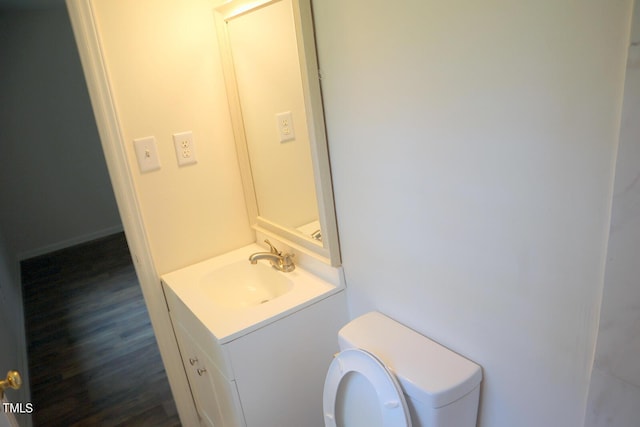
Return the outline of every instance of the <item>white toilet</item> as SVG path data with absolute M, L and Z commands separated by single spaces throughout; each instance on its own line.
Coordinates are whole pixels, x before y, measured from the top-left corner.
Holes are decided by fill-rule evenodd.
M 339 331 L 339 343 L 341 352 L 336 355 L 329 368 L 324 384 L 323 408 L 326 427 L 476 427 L 480 383 L 483 377 L 480 366 L 455 353 L 378 312 L 370 312 L 351 321 Z

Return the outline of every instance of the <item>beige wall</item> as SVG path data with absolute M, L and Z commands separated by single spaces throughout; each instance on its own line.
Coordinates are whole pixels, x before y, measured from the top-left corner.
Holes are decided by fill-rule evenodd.
M 159 0 L 94 0 L 93 5 L 113 94 L 146 231 L 158 273 L 162 274 L 254 241 L 248 222 L 242 191 L 214 26 L 212 1 L 200 0 L 181 1 Z M 162 166 L 160 170 L 140 174 L 133 149 L 133 139 L 155 135 Z M 188 130 L 193 131 L 198 164 L 178 168 L 171 134 Z
M 582 426 L 598 321 L 629 30 L 632 0 L 573 2 L 564 0 L 490 1 L 405 0 L 401 2 L 321 0 L 313 2 L 343 263 L 353 316 L 377 308 L 481 364 L 484 370 L 479 426 L 486 427 Z

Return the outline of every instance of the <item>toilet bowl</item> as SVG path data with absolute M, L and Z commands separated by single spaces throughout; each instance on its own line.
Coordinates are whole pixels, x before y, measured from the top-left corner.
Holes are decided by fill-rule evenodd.
M 352 320 L 340 330 L 338 335 L 341 352 L 335 356 L 326 375 L 323 399 L 325 427 L 472 427 L 476 425 L 480 383 L 482 379 L 481 368 L 476 364 L 378 312 L 371 312 Z
M 372 427 L 377 424 L 386 427 L 411 427 L 411 421 L 408 407 L 401 388 L 395 377 L 376 356 L 364 350 L 358 349 L 346 349 L 337 355 L 332 362 L 328 371 L 325 382 L 325 392 L 323 398 L 323 406 L 325 410 L 325 427 L 336 427 L 340 425 L 359 425 Z M 348 413 L 352 416 L 358 416 L 357 421 L 350 419 Z M 332 407 L 337 409 L 338 414 L 327 409 Z M 363 399 L 367 394 L 371 394 L 371 399 Z M 365 381 L 361 386 L 355 385 L 359 381 Z M 348 412 L 343 411 L 347 407 L 352 407 Z M 353 379 L 356 374 L 361 379 Z M 353 396 L 351 404 L 348 396 Z M 344 387 L 351 387 L 348 392 Z M 336 407 L 336 400 L 341 403 Z

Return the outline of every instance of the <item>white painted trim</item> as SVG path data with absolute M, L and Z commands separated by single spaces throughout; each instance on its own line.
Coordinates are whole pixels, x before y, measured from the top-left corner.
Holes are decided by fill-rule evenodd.
M 256 225 L 256 219 L 258 215 L 257 201 L 255 192 L 254 181 L 251 168 L 244 126 L 244 122 L 241 109 L 236 76 L 230 46 L 228 29 L 220 6 L 214 10 L 214 17 L 217 37 L 222 61 L 222 65 L 228 104 L 241 177 L 243 190 L 248 217 L 252 227 Z M 236 3 L 229 3 L 222 6 L 228 8 Z
M 7 425 L 7 426 L 12 427 L 20 427 L 20 426 L 14 414 L 10 412 L 7 412 L 1 411 L 4 415 L 8 424 Z M 5 395 L 1 400 L 2 403 L 9 403 Z
M 161 284 L 151 253 L 131 173 L 124 148 L 120 122 L 112 96 L 110 81 L 104 62 L 99 34 L 97 32 L 91 0 L 66 0 L 98 128 L 116 200 L 131 253 L 163 361 L 182 424 L 186 427 L 199 426 L 199 420 L 184 370 Z
M 26 328 L 24 313 L 24 302 L 22 284 L 22 276 L 19 262 L 14 260 L 13 265 L 16 270 L 13 277 L 17 280 L 17 284 L 20 301 L 19 310 L 20 322 L 18 326 L 19 353 L 19 364 L 18 369 L 23 379 L 23 383 L 21 387 L 18 391 L 19 397 L 19 401 L 24 402 L 32 402 L 31 397 L 31 387 L 29 366 L 28 359 L 28 346 Z M 31 413 L 21 415 L 21 419 L 27 424 L 24 427 L 33 427 L 33 418 Z
M 290 244 L 303 248 L 308 251 L 314 252 L 328 264 L 330 264 L 329 251 L 328 249 L 322 246 L 322 243 L 308 238 L 300 233 L 287 228 L 279 224 L 260 216 L 256 217 L 256 224 L 252 227 L 257 231 L 267 231 L 279 236 L 280 238 L 290 242 Z
M 227 2 L 215 8 L 216 11 L 221 14 L 221 16 L 224 21 L 228 21 L 236 18 L 260 8 L 267 6 L 281 0 L 236 0 Z
M 330 155 L 328 148 L 318 60 L 317 54 L 311 0 L 292 0 L 294 17 L 303 85 L 303 90 L 308 123 L 313 166 L 318 200 L 319 220 L 321 225 L 324 246 L 328 251 L 329 258 L 332 266 L 341 266 L 341 258 L 334 200 L 330 161 Z
M 37 248 L 22 252 L 18 254 L 18 260 L 20 261 L 56 251 L 62 249 L 94 240 L 103 237 L 124 231 L 122 225 L 118 225 L 116 226 L 110 227 L 100 230 L 67 239 Z

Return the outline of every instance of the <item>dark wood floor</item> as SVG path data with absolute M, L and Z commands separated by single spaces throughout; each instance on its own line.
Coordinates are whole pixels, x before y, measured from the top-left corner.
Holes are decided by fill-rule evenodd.
M 140 289 L 123 234 L 117 234 L 96 241 L 24 261 L 21 266 L 22 272 L 29 360 L 29 365 L 34 421 L 35 427 L 132 426 L 174 427 L 180 424 Z

